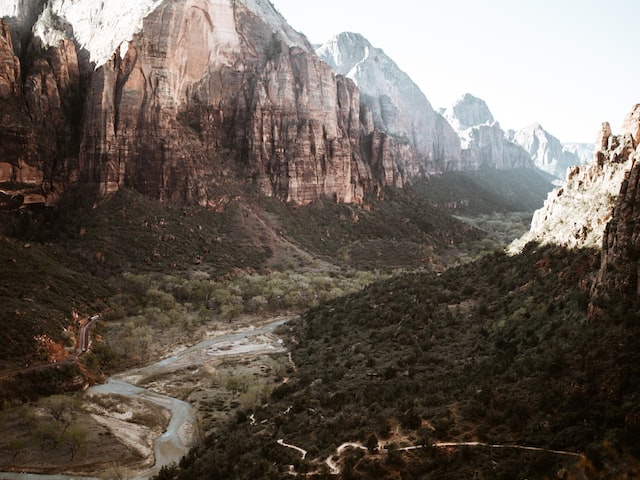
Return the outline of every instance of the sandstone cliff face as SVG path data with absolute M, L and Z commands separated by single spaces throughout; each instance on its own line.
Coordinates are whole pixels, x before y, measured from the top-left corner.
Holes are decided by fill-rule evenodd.
M 583 162 L 579 155 L 569 148 L 565 148 L 563 144 L 557 138 L 546 131 L 541 125 L 537 123 L 524 128 L 518 132 L 510 131 L 507 135 L 509 139 L 523 147 L 532 157 L 536 166 L 540 169 L 560 179 L 564 179 L 568 169 Z
M 301 204 L 327 197 L 343 202 L 359 201 L 372 180 L 360 157 L 358 92 L 348 80 L 335 77 L 328 66 L 319 60 L 304 37 L 298 35 L 290 45 L 292 34 L 274 31 L 253 8 L 272 8 L 270 4 L 254 5 L 238 1 L 187 1 L 165 2 L 144 20 L 144 29 L 129 43 L 127 53 L 117 56 L 94 73 L 88 97 L 88 107 L 81 151 L 81 173 L 101 185 L 104 195 L 113 192 L 125 185 L 163 200 L 184 200 L 205 205 L 215 203 L 220 194 L 220 185 L 233 183 L 255 188 L 262 194 Z
M 377 159 L 384 158 L 385 182 L 401 186 L 409 177 L 461 169 L 465 167 L 461 162 L 459 140 L 449 124 L 433 108 L 418 86 L 381 50 L 376 48 L 361 35 L 345 31 L 315 50 L 319 56 L 332 67 L 337 74 L 353 79 L 360 89 L 360 98 L 362 106 L 367 150 L 373 151 Z M 373 160 L 379 166 L 379 161 Z
M 8 24 L 4 20 L 0 20 L 0 98 L 5 98 L 11 95 L 17 95 L 20 82 L 20 66 L 19 59 L 13 53 L 13 46 Z
M 341 202 L 361 202 L 366 192 L 375 193 L 386 185 L 403 186 L 413 177 L 474 167 L 487 162 L 508 168 L 504 144 L 499 158 L 461 157 L 460 140 L 446 120 L 436 112 L 412 81 L 383 53 L 359 38 L 356 62 L 345 75 L 335 73 L 315 53 L 305 37 L 292 29 L 267 0 L 114 0 L 110 2 L 39 0 L 7 0 L 0 8 L 15 27 L 20 45 L 13 44 L 4 24 L 0 54 L 0 85 L 4 114 L 0 152 L 0 178 L 5 206 L 19 202 L 55 204 L 70 183 L 92 184 L 105 196 L 127 187 L 164 201 L 180 201 L 215 206 L 221 198 L 250 190 L 302 205 L 326 197 Z M 493 136 L 480 132 L 478 138 L 481 151 Z M 127 15 L 111 15 L 119 8 Z
M 529 154 L 520 146 L 506 139 L 505 134 L 498 122 L 494 118 L 485 102 L 481 99 L 467 93 L 460 98 L 454 105 L 443 112 L 443 116 L 447 119 L 460 136 L 462 148 L 462 163 L 466 169 L 492 168 L 500 170 L 518 168 L 533 168 L 534 164 Z
M 74 44 L 70 42 L 62 42 L 59 49 L 36 58 L 22 74 L 19 59 L 14 55 L 12 42 L 7 23 L 0 19 L 0 113 L 2 120 L 0 135 L 0 206 L 19 206 L 23 204 L 41 204 L 50 205 L 58 202 L 63 191 L 65 183 L 69 181 L 77 155 L 77 129 L 78 116 L 72 115 L 78 105 L 70 104 L 77 98 L 69 92 L 78 90 L 79 78 Z M 23 73 L 26 80 L 22 82 Z
M 633 121 L 639 109 L 637 105 L 628 116 L 620 135 L 614 136 L 608 123 L 603 123 L 596 142 L 597 151 L 592 162 L 587 165 L 573 167 L 567 174 L 565 185 L 551 192 L 543 208 L 535 212 L 529 233 L 511 245 L 511 249 L 517 251 L 529 241 L 558 244 L 569 248 L 582 247 L 602 248 L 605 228 L 611 219 L 612 209 L 620 195 L 624 198 L 627 187 L 622 186 L 636 156 L 637 143 L 634 138 L 637 133 L 637 121 Z
M 640 294 L 640 105 L 639 103 L 626 118 L 621 129 L 621 135 L 617 137 L 602 135 L 601 145 L 607 144 L 608 151 L 622 159 L 627 157 L 631 167 L 624 177 L 610 221 L 606 227 L 603 237 L 600 273 L 592 289 L 592 297 L 591 314 L 597 316 L 600 304 L 618 303 L 618 312 L 631 304 L 637 305 L 637 301 Z

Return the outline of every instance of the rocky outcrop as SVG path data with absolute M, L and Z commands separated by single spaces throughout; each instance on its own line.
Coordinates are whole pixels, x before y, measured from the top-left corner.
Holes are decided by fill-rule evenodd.
M 592 290 L 591 314 L 596 317 L 603 307 L 614 309 L 619 313 L 629 314 L 637 309 L 628 309 L 634 304 L 637 308 L 640 291 L 640 142 L 640 104 L 637 104 L 626 118 L 621 128 L 621 133 L 618 137 L 606 136 L 607 130 L 605 126 L 600 145 L 607 144 L 607 149 L 601 159 L 606 161 L 607 156 L 631 163 L 631 168 L 624 177 L 610 220 L 606 227 L 603 237 L 600 272 Z
M 595 143 L 597 151 L 591 163 L 583 166 L 574 166 L 568 171 L 565 184 L 550 193 L 543 208 L 535 212 L 529 232 L 510 246 L 511 251 L 517 251 L 530 241 L 535 241 L 543 244 L 550 243 L 561 245 L 570 248 L 582 247 L 601 248 L 604 239 L 611 235 L 604 231 L 612 217 L 612 210 L 619 197 L 623 199 L 627 196 L 626 178 L 633 162 L 637 155 L 637 143 L 635 139 L 637 122 L 633 120 L 639 109 L 637 105 L 627 118 L 624 129 L 616 136 L 612 134 L 609 123 L 603 123 Z
M 0 208 L 15 208 L 27 203 L 46 203 L 47 191 L 51 191 L 51 157 L 47 155 L 50 145 L 39 140 L 39 128 L 45 124 L 41 110 L 49 99 L 48 95 L 57 96 L 50 90 L 42 91 L 43 86 L 35 72 L 28 73 L 27 82 L 23 89 L 21 66 L 18 57 L 14 55 L 13 44 L 8 25 L 4 20 L 0 19 L 0 118 L 2 127 L 0 129 Z
M 518 168 L 533 168 L 534 166 L 530 156 L 523 148 L 506 139 L 505 134 L 498 122 L 494 118 L 485 102 L 481 99 L 467 93 L 460 98 L 453 106 L 443 111 L 443 115 L 455 129 L 460 137 L 462 148 L 462 163 L 466 169 L 492 168 L 500 170 Z
M 4 98 L 18 94 L 20 79 L 20 63 L 18 57 L 13 54 L 13 46 L 8 24 L 4 20 L 0 20 L 0 98 Z
M 568 169 L 576 165 L 580 165 L 584 163 L 580 156 L 570 148 L 566 148 L 557 138 L 549 133 L 548 133 L 540 124 L 536 123 L 516 132 L 512 131 L 507 132 L 507 138 L 523 147 L 530 155 L 533 159 L 536 166 L 540 169 L 560 179 L 564 179 Z
M 381 50 L 375 47 L 361 35 L 344 31 L 316 49 L 317 54 L 339 74 L 352 79 L 359 86 L 363 122 L 366 138 L 366 150 L 378 155 L 374 161 L 376 165 L 385 165 L 386 181 L 394 177 L 393 184 L 402 185 L 409 177 L 465 168 L 460 161 L 460 143 L 455 133 L 447 122 L 433 108 L 419 87 Z M 385 159 L 381 164 L 379 156 Z

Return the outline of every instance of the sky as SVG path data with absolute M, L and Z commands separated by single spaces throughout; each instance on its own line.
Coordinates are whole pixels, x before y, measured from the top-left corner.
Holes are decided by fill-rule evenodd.
M 616 134 L 624 117 L 640 99 L 640 0 L 447 0 L 271 0 L 293 28 L 305 34 L 312 43 L 322 43 L 340 32 L 349 31 L 362 34 L 376 47 L 385 51 L 418 85 L 435 108 L 451 106 L 462 94 L 469 93 L 484 100 L 503 129 L 519 129 L 536 122 L 563 142 L 594 142 L 603 121 L 609 121 Z

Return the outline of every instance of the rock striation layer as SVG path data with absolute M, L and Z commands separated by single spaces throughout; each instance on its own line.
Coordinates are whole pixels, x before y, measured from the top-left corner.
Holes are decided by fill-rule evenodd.
M 382 52 L 372 48 L 366 58 L 381 64 L 377 71 L 370 62 L 368 72 L 377 78 L 393 66 L 396 70 L 381 83 L 358 86 L 346 75 L 336 74 L 317 55 L 305 37 L 292 29 L 267 0 L 155 0 L 96 2 L 89 0 L 6 0 L 0 7 L 3 23 L 0 68 L 0 90 L 4 117 L 0 180 L 5 200 L 29 193 L 32 203 L 56 204 L 69 184 L 93 185 L 103 196 L 127 187 L 164 201 L 180 201 L 215 206 L 222 197 L 248 190 L 303 205 L 325 197 L 341 202 L 356 202 L 388 185 L 403 186 L 411 177 L 461 169 L 459 140 L 444 118 L 435 113 L 422 93 Z M 118 9 L 127 15 L 112 15 Z
M 596 140 L 596 153 L 590 164 L 573 167 L 568 171 L 565 184 L 550 193 L 543 208 L 535 212 L 529 232 L 510 246 L 511 251 L 517 251 L 530 241 L 535 241 L 543 244 L 552 243 L 571 248 L 582 247 L 601 248 L 603 240 L 610 236 L 608 224 L 612 217 L 612 210 L 618 199 L 627 196 L 628 173 L 638 153 L 638 143 L 636 139 L 638 124 L 637 118 L 640 106 L 636 106 L 628 116 L 619 135 L 613 135 L 608 122 L 603 123 Z
M 511 130 L 507 133 L 507 137 L 511 140 L 524 148 L 532 157 L 536 166 L 540 169 L 560 179 L 564 179 L 568 169 L 576 165 L 580 165 L 585 162 L 577 152 L 588 152 L 585 154 L 592 156 L 589 152 L 589 146 L 581 146 L 578 144 L 571 147 L 565 147 L 559 140 L 544 129 L 539 123 L 535 123 L 516 132 Z
M 460 137 L 462 148 L 462 163 L 466 169 L 492 168 L 500 170 L 518 168 L 534 168 L 533 162 L 529 154 L 523 148 L 507 139 L 498 122 L 494 118 L 485 101 L 468 93 L 460 97 L 453 106 L 443 111 L 444 116 L 454 128 Z
M 626 118 L 621 128 L 621 134 L 617 137 L 602 135 L 600 146 L 616 158 L 630 164 L 630 169 L 625 175 L 609 222 L 606 227 L 603 237 L 600 272 L 592 290 L 591 315 L 597 315 L 601 305 L 612 308 L 617 312 L 625 315 L 637 310 L 638 300 L 640 293 L 640 104 L 637 104 Z M 607 161 L 607 155 L 599 155 L 599 161 Z
M 409 177 L 461 169 L 465 167 L 460 161 L 460 143 L 454 131 L 442 116 L 434 110 L 422 91 L 382 50 L 375 47 L 359 33 L 344 32 L 334 37 L 316 49 L 316 53 L 338 74 L 352 79 L 360 89 L 361 115 L 365 138 L 365 150 L 371 152 L 373 168 L 384 176 L 386 182 L 401 186 Z

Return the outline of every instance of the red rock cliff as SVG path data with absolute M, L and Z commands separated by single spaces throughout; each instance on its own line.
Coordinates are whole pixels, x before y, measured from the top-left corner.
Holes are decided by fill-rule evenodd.
M 460 168 L 459 157 L 454 158 L 432 138 L 427 163 L 414 145 L 373 124 L 370 111 L 361 106 L 359 90 L 351 80 L 336 74 L 315 53 L 305 37 L 291 29 L 267 0 L 185 0 L 146 2 L 141 31 L 125 42 L 109 37 L 110 17 L 90 2 L 53 4 L 28 0 L 29 14 L 12 20 L 20 32 L 20 49 L 13 47 L 4 22 L 0 52 L 0 99 L 4 116 L 0 136 L 0 183 L 5 186 L 3 201 L 21 195 L 27 201 L 51 204 L 57 202 L 67 186 L 75 182 L 92 184 L 105 196 L 127 187 L 164 201 L 183 201 L 205 205 L 216 204 L 220 197 L 247 189 L 302 205 L 324 197 L 347 203 L 361 201 L 366 192 L 375 192 L 385 185 L 403 186 L 411 177 Z M 428 128 L 446 140 L 450 128 L 444 119 Z M 98 56 L 89 43 L 93 37 L 103 39 Z M 84 15 L 75 30 L 67 19 Z M 87 23 L 95 22 L 99 32 L 87 31 Z M 110 50 L 117 49 L 107 62 Z M 13 53 L 18 52 L 23 65 Z
M 359 102 L 357 90 L 350 81 L 333 75 L 330 68 L 318 59 L 304 39 L 296 46 L 241 2 L 186 1 L 166 2 L 145 19 L 143 31 L 131 42 L 122 58 L 118 56 L 95 72 L 88 94 L 86 118 L 81 151 L 81 173 L 101 185 L 102 193 L 107 194 L 127 186 L 163 200 L 184 200 L 205 205 L 215 201 L 223 184 L 249 186 L 266 195 L 302 204 L 326 197 L 343 202 L 358 202 L 374 182 L 360 154 Z
M 8 25 L 0 18 L 0 208 L 9 205 L 14 207 L 24 204 L 54 204 L 58 202 L 77 165 L 79 129 L 79 113 L 81 109 L 82 99 L 78 99 L 79 85 L 79 74 L 75 46 L 68 40 L 61 42 L 59 48 L 32 55 L 33 59 L 24 69 L 14 54 Z

